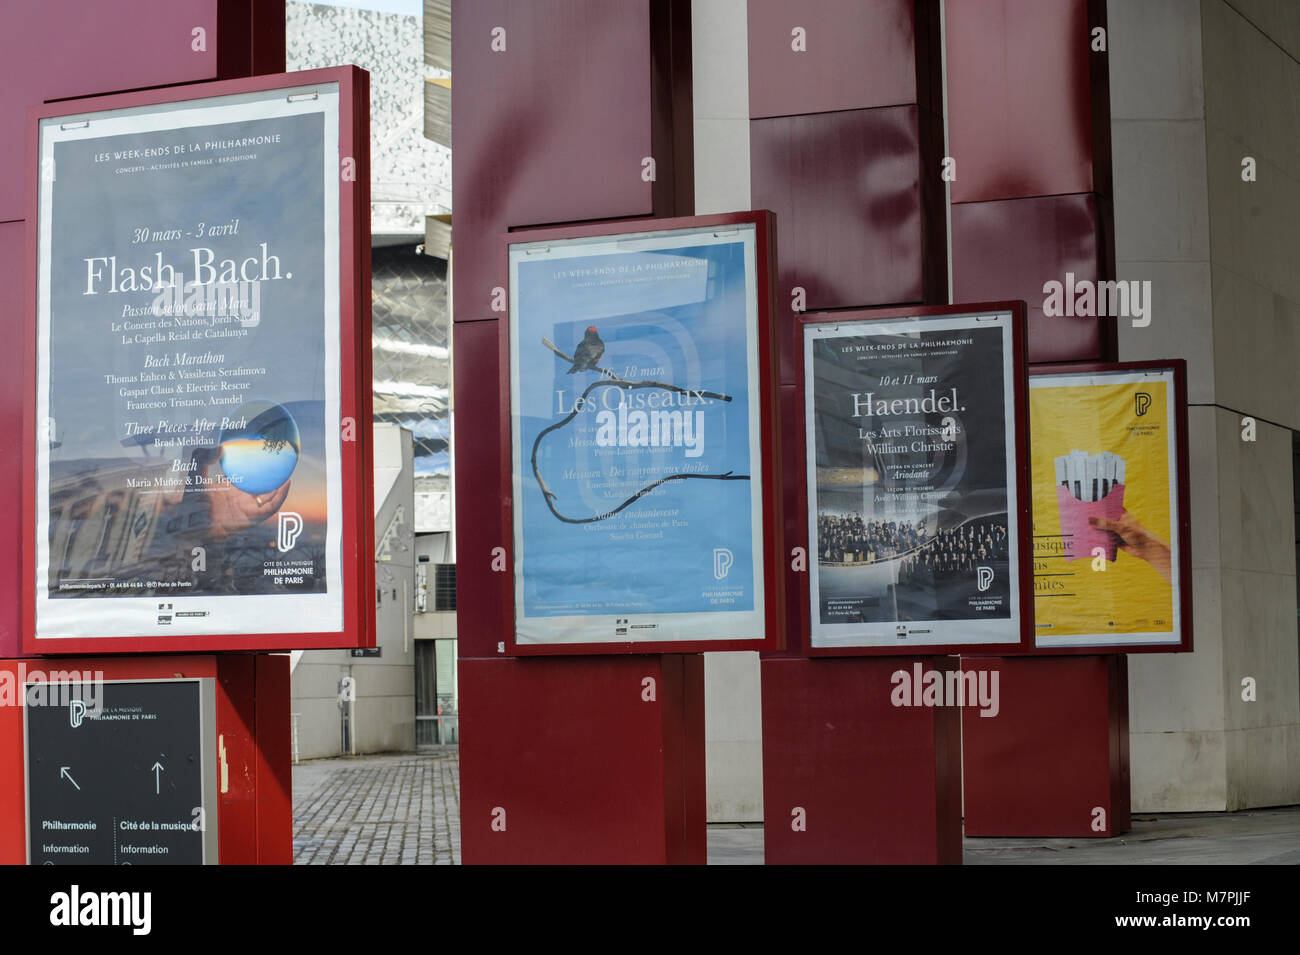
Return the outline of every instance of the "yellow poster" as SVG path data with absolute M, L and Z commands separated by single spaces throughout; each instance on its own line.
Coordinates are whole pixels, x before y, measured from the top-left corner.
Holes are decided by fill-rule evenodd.
M 1036 645 L 1040 647 L 1096 647 L 1177 644 L 1181 641 L 1179 590 L 1176 415 L 1173 369 L 1151 369 L 1136 371 L 1031 376 L 1030 383 L 1034 579 Z

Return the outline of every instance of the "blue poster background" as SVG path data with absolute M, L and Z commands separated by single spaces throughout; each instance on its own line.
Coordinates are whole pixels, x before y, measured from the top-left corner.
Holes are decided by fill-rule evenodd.
M 747 310 L 745 244 L 740 242 L 520 262 L 516 280 L 519 446 L 515 469 L 521 480 L 521 510 L 523 615 L 528 617 L 740 611 L 754 610 L 754 582 L 751 438 L 749 361 L 753 345 Z M 591 329 L 605 348 L 593 367 L 574 367 L 543 342 L 544 338 L 566 355 L 582 354 Z M 615 513 L 626 500 L 662 478 L 667 480 Z M 730 401 L 700 395 L 702 391 L 728 396 Z

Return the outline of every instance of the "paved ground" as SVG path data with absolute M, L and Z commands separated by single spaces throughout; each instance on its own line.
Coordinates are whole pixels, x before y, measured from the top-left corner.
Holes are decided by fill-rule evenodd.
M 460 862 L 459 784 L 457 750 L 448 747 L 427 753 L 310 761 L 293 767 L 294 855 L 297 864 L 451 864 Z M 1068 839 L 964 839 L 964 862 L 970 865 L 1067 864 L 1300 864 L 1300 806 L 1296 807 L 1231 813 L 1202 813 L 1135 816 L 1132 829 L 1122 837 L 1104 840 Z M 711 864 L 762 864 L 763 836 L 761 824 L 710 826 L 707 847 Z
M 460 862 L 458 762 L 455 746 L 429 753 L 309 761 L 293 767 L 294 857 L 295 864 L 452 864 Z
M 1300 805 L 1282 808 L 1222 813 L 1139 814 L 1134 816 L 1132 829 L 1117 838 L 1102 840 L 1070 839 L 964 839 L 964 860 L 966 864 L 1014 865 L 1019 864 L 1171 864 L 1175 865 L 1230 864 L 1300 864 Z

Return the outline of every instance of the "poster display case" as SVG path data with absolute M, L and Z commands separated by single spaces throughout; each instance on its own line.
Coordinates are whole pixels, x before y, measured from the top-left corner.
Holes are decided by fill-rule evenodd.
M 1034 369 L 1029 380 L 1034 524 L 1033 543 L 1035 623 L 1035 649 L 1039 652 L 1070 653 L 1188 651 L 1192 650 L 1185 361 L 1178 359 Z
M 780 637 L 779 547 L 775 462 L 779 460 L 773 367 L 770 214 L 758 212 L 508 234 L 503 249 L 509 280 L 509 316 L 501 325 L 502 408 L 510 411 L 502 458 L 508 465 L 510 547 L 502 556 L 502 599 L 511 610 L 499 650 L 515 654 L 630 653 L 776 648 Z
M 368 74 L 348 67 L 61 102 L 31 111 L 26 363 L 29 410 L 24 437 L 24 650 L 43 653 L 352 647 L 373 645 L 369 333 Z
M 1026 646 L 1032 623 L 1032 583 L 1028 558 L 1029 505 L 1024 314 L 1021 303 L 814 314 L 804 317 L 801 381 L 804 408 L 810 656 L 955 653 L 959 652 L 1016 652 Z

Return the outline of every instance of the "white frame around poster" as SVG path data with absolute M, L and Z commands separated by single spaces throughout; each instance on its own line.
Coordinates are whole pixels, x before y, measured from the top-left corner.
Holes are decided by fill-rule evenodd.
M 1017 316 L 1012 307 L 968 311 L 958 306 L 919 314 L 882 317 L 863 316 L 839 320 L 831 313 L 803 325 L 803 386 L 807 503 L 809 626 L 809 651 L 814 655 L 852 654 L 856 652 L 895 653 L 953 653 L 974 648 L 1019 652 L 1023 647 L 1026 627 L 1023 556 L 1025 529 L 1022 525 L 1025 499 L 1020 489 L 1018 431 L 1023 425 L 1024 366 L 1019 343 Z M 817 411 L 815 404 L 815 361 L 813 343 L 824 339 L 970 330 L 1002 329 L 1001 360 L 1006 461 L 1005 483 L 1009 579 L 1008 616 L 988 619 L 936 619 L 826 624 L 820 621 L 821 577 L 818 548 Z
M 507 327 L 510 430 L 511 529 L 513 548 L 513 648 L 520 652 L 585 652 L 594 645 L 605 652 L 653 652 L 665 646 L 713 646 L 753 641 L 756 650 L 770 629 L 766 618 L 770 569 L 766 566 L 763 512 L 765 504 L 763 433 L 767 389 L 761 374 L 760 348 L 762 316 L 759 227 L 753 222 L 739 222 L 723 230 L 708 224 L 611 234 L 605 233 L 509 242 L 507 256 L 511 292 Z M 610 257 L 612 271 L 615 257 L 667 253 L 685 248 L 718 247 L 740 243 L 744 249 L 744 337 L 748 430 L 747 459 L 735 461 L 734 472 L 748 475 L 749 493 L 747 557 L 751 572 L 747 582 L 753 606 L 746 610 L 629 611 L 613 597 L 601 613 L 538 615 L 525 612 L 527 566 L 530 559 L 530 536 L 525 529 L 524 495 L 538 491 L 523 478 L 531 456 L 522 445 L 523 430 L 518 412 L 523 398 L 520 384 L 521 342 L 535 348 L 539 334 L 547 334 L 544 324 L 534 324 L 521 334 L 521 300 L 519 272 L 520 262 L 561 262 L 577 258 Z M 619 293 L 611 290 L 601 302 L 604 315 L 640 314 L 640 306 L 630 297 L 628 306 L 607 303 Z M 677 338 L 689 337 L 687 330 L 672 319 L 663 320 Z M 689 368 L 685 387 L 708 388 L 710 383 L 692 380 Z M 583 586 L 599 589 L 601 581 L 584 579 Z M 604 583 L 616 591 L 619 582 L 611 578 Z

